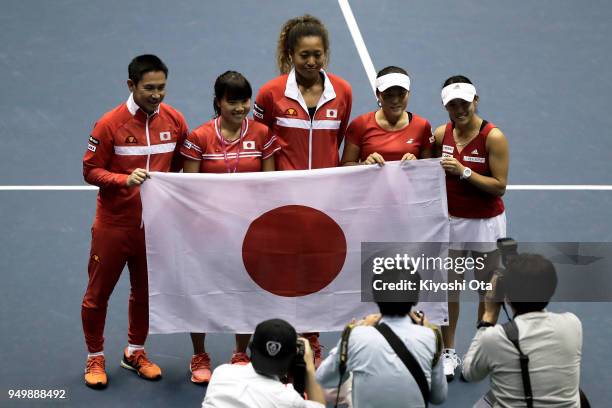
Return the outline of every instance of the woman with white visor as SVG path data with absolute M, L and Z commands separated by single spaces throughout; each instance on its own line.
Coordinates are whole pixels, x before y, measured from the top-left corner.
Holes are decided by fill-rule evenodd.
M 347 129 L 344 149 L 341 161 L 342 165 L 369 164 L 377 163 L 383 165 L 385 161 L 404 160 L 411 160 L 431 157 L 433 152 L 433 138 L 431 134 L 431 125 L 426 119 L 410 112 L 406 111 L 410 94 L 410 78 L 404 69 L 392 65 L 383 69 L 378 73 L 376 81 L 376 93 L 379 109 L 375 111 L 366 113 L 353 120 Z
M 442 156 L 441 164 L 446 173 L 448 208 L 450 219 L 450 256 L 465 257 L 469 251 L 474 259 L 480 258 L 484 259 L 484 268 L 474 267 L 475 279 L 489 282 L 493 271 L 499 264 L 499 255 L 496 249 L 496 240 L 506 236 L 506 219 L 502 197 L 506 189 L 509 160 L 508 144 L 504 135 L 496 126 L 480 117 L 477 110 L 479 98 L 472 82 L 466 76 L 454 76 L 445 80 L 441 94 L 442 102 L 448 113 L 450 122 L 437 128 L 434 133 L 437 154 Z M 460 363 L 455 351 L 455 334 L 459 312 L 459 292 L 448 291 L 448 298 L 449 325 L 442 328 L 445 347 L 443 358 L 445 373 L 449 381 L 453 380 L 455 370 Z M 481 322 L 484 311 L 484 293 L 480 293 L 480 299 L 477 322 Z M 449 271 L 449 282 L 465 279 L 462 275 Z

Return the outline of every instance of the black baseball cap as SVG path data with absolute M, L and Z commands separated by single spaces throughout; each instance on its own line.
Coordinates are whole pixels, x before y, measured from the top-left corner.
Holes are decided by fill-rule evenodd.
M 297 352 L 297 335 L 294 327 L 284 320 L 280 319 L 271 319 L 262 322 L 257 325 L 250 344 L 251 358 L 251 362 L 256 372 L 267 375 L 274 375 L 281 376 L 285 375 L 291 362 L 294 358 Z

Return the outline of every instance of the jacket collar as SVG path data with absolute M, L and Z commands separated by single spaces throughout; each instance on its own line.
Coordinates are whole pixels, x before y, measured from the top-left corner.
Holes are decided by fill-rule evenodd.
M 133 96 L 133 93 L 129 93 L 131 94 L 126 102 L 126 106 L 128 110 L 131 114 L 133 116 L 135 116 L 138 110 L 141 110 L 139 106 L 135 103 Z M 151 116 L 159 113 L 159 111 L 161 104 L 160 104 Z M 147 114 L 143 111 L 141 112 L 147 116 Z
M 308 112 L 308 108 L 299 89 L 297 82 L 294 67 L 288 75 L 285 91 L 285 96 L 298 102 L 304 110 L 306 112 Z M 336 94 L 332 84 L 328 76 L 324 70 L 320 70 L 324 78 L 324 86 L 323 93 L 317 104 L 317 109 L 327 102 L 336 98 Z

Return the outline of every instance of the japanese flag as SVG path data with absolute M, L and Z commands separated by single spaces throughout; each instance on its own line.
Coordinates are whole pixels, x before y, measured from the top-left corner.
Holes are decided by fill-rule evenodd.
M 149 276 L 150 333 L 195 332 L 252 332 L 258 322 L 271 318 L 281 318 L 290 322 L 301 332 L 339 330 L 353 318 L 377 311 L 375 304 L 361 302 L 360 247 L 362 242 L 448 242 L 449 236 L 444 173 L 437 160 L 420 160 L 402 164 L 391 162 L 383 166 L 359 166 L 302 171 L 220 174 L 188 174 L 154 173 L 141 187 Z M 427 314 L 430 320 L 440 323 L 447 316 L 444 304 L 426 304 L 435 310 Z

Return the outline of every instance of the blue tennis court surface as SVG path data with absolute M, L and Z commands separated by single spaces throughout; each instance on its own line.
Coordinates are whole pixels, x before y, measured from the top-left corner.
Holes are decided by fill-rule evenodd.
M 0 19 L 3 40 L 0 44 L 1 89 L 0 106 L 0 185 L 82 185 L 81 161 L 92 125 L 99 116 L 127 98 L 127 65 L 132 57 L 145 52 L 159 55 L 170 68 L 167 102 L 183 112 L 192 129 L 212 117 L 212 85 L 218 74 L 232 68 L 245 74 L 255 90 L 276 75 L 274 57 L 279 27 L 290 17 L 310 13 L 321 18 L 329 30 L 331 41 L 330 71 L 350 81 L 354 95 L 352 117 L 376 108 L 368 78 L 338 3 L 325 0 L 302 2 L 259 1 L 207 2 L 188 0 L 174 4 L 158 0 L 121 2 L 117 0 L 80 2 L 23 0 L 4 2 Z M 610 104 L 612 56 L 608 40 L 612 37 L 612 5 L 605 1 L 478 2 L 352 0 L 350 4 L 375 68 L 396 64 L 411 72 L 413 85 L 408 109 L 429 119 L 434 127 L 448 120 L 438 97 L 443 80 L 454 74 L 465 74 L 473 80 L 481 96 L 480 114 L 504 130 L 511 147 L 510 185 L 577 185 L 610 184 L 612 149 Z M 86 353 L 81 327 L 80 306 L 86 285 L 90 230 L 95 208 L 96 191 L 0 191 L 0 334 L 0 406 L 17 407 L 48 406 L 199 406 L 206 389 L 189 383 L 188 366 L 192 348 L 188 335 L 154 335 L 147 340 L 149 355 L 165 370 L 162 382 L 148 383 L 118 366 L 126 339 L 129 282 L 125 273 L 111 298 L 105 333 L 109 388 L 101 392 L 85 388 L 82 377 Z M 536 191 L 509 190 L 505 197 L 509 235 L 523 241 L 564 241 L 611 242 L 612 191 Z M 554 304 L 550 309 L 574 311 L 582 321 L 584 334 L 581 384 L 595 407 L 608 405 L 612 398 L 609 348 L 612 326 L 609 304 L 598 303 Z M 469 407 L 488 387 L 487 382 L 468 384 L 451 382 L 446 407 Z M 9 389 L 65 389 L 67 399 L 60 401 L 8 400 Z M 460 354 L 464 354 L 473 333 L 476 304 L 464 304 L 456 340 Z M 206 345 L 216 365 L 229 360 L 231 335 L 210 335 Z M 328 350 L 336 341 L 338 333 L 325 333 L 321 337 Z

